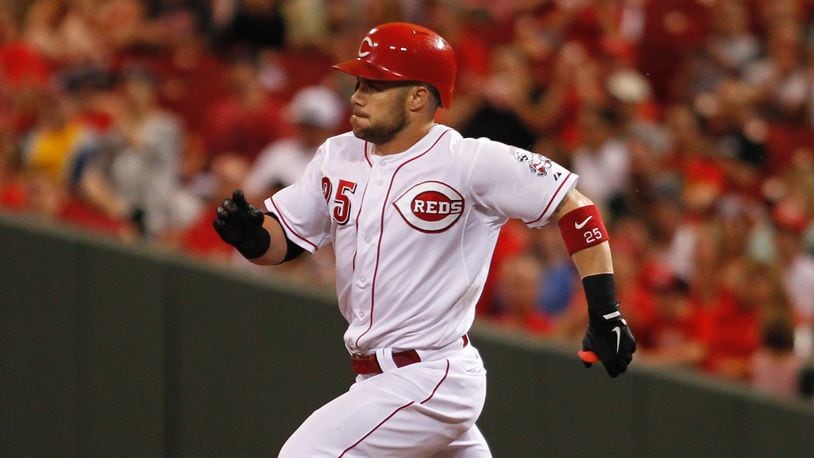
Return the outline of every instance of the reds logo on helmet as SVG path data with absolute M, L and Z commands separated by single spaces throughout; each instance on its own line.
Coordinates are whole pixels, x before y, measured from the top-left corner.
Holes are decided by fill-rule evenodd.
M 358 52 L 358 57 L 363 58 L 369 56 L 374 45 L 371 38 L 367 35 L 362 41 L 359 47 Z
M 453 225 L 462 215 L 464 207 L 464 199 L 460 193 L 448 185 L 435 181 L 427 181 L 414 186 L 407 191 L 393 203 L 399 213 L 411 227 L 424 232 L 435 233 L 444 231 Z

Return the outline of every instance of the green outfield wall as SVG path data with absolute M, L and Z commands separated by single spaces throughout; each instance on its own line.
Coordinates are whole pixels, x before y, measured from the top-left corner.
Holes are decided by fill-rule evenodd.
M 0 216 L 0 457 L 135 457 L 274 457 L 285 439 L 311 411 L 346 389 L 353 378 L 342 344 L 343 323 L 331 295 L 305 292 L 267 278 L 214 268 L 144 246 L 130 246 Z M 814 406 L 781 402 L 734 387 L 689 376 L 634 367 L 620 379 L 609 379 L 600 368 L 585 370 L 570 349 L 528 342 L 479 325 L 470 335 L 487 364 L 489 389 L 486 406 L 479 423 L 497 457 L 814 457 Z

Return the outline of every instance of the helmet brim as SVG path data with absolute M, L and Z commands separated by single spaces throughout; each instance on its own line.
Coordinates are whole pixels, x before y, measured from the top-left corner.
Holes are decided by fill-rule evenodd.
M 368 61 L 360 59 L 354 59 L 336 64 L 332 68 L 353 76 L 359 77 L 371 80 L 387 81 L 402 80 L 406 79 L 401 74 L 389 70 L 380 66 L 373 64 Z

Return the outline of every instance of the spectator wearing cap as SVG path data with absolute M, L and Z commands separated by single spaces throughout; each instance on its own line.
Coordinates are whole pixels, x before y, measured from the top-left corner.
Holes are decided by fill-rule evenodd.
M 293 135 L 273 142 L 261 151 L 244 182 L 244 191 L 250 200 L 264 198 L 281 188 L 290 185 L 300 177 L 319 145 L 326 139 L 337 132 L 346 110 L 344 104 L 334 91 L 324 86 L 311 86 L 300 90 L 292 99 L 287 108 L 288 115 L 295 127 Z

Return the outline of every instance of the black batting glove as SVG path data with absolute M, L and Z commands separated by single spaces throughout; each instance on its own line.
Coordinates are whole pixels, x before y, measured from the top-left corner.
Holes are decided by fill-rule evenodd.
M 247 202 L 242 190 L 235 190 L 230 198 L 225 199 L 216 211 L 216 216 L 213 222 L 213 227 L 223 240 L 236 248 L 242 255 L 248 259 L 258 258 L 267 252 L 270 246 L 270 236 L 267 230 L 263 227 L 264 217 L 263 212 L 252 206 Z
M 594 363 L 601 361 L 610 377 L 616 377 L 625 372 L 633 358 L 633 354 L 636 350 L 636 340 L 621 313 L 618 302 L 614 307 L 601 311 L 589 310 L 589 324 L 582 342 L 582 350 L 579 355 L 586 367 L 590 367 Z

